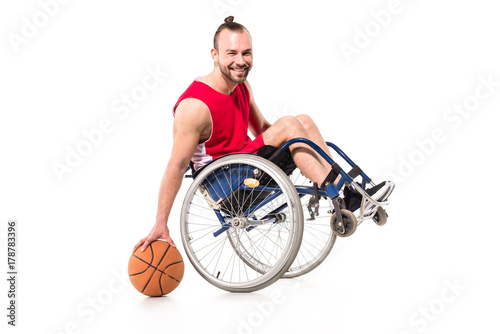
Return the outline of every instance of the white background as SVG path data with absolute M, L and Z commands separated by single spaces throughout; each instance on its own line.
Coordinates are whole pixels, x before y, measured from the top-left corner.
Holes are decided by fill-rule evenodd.
M 460 124 L 444 120 L 446 110 L 473 97 L 482 77 L 500 81 L 499 7 L 489 0 L 461 1 L 400 0 L 399 10 L 380 31 L 373 30 L 371 40 L 347 61 L 340 48 L 342 42 L 354 45 L 358 29 L 375 28 L 372 13 L 388 8 L 390 1 L 265 1 L 261 0 L 183 1 L 68 1 L 36 33 L 15 49 L 8 36 L 22 36 L 22 27 L 42 10 L 39 1 L 26 0 L 1 3 L 0 122 L 0 207 L 2 267 L 6 271 L 6 227 L 8 219 L 18 220 L 18 328 L 6 326 L 7 287 L 5 278 L 0 283 L 2 331 L 29 333 L 146 333 L 156 331 L 179 333 L 381 333 L 385 334 L 499 332 L 499 289 L 498 256 L 498 163 L 500 87 L 496 87 Z M 284 114 L 308 113 L 316 120 L 325 138 L 336 143 L 378 182 L 391 173 L 400 177 L 389 208 L 389 223 L 382 228 L 366 221 L 351 238 L 338 240 L 329 258 L 307 277 L 283 281 L 251 294 L 229 294 L 210 285 L 194 271 L 183 250 L 179 230 L 179 211 L 189 180 L 184 183 L 169 222 L 173 237 L 186 260 L 185 278 L 176 291 L 164 298 L 145 298 L 127 282 L 114 278 L 125 270 L 134 244 L 148 233 L 155 219 L 158 186 L 170 154 L 172 133 L 171 106 L 194 78 L 212 71 L 210 53 L 213 34 L 224 17 L 231 14 L 253 34 L 254 67 L 249 77 L 260 108 L 272 122 Z M 103 119 L 111 119 L 114 127 L 82 162 L 59 180 L 52 166 L 54 162 L 65 163 L 68 147 L 75 149 L 85 137 L 82 133 L 96 128 Z M 112 103 L 142 83 L 147 67 L 169 73 L 161 84 L 122 119 L 113 110 Z M 427 141 L 438 128 L 446 138 L 421 154 L 415 141 Z M 90 300 L 100 300 L 99 311 L 91 311 Z M 405 169 L 401 166 L 411 158 L 415 163 Z M 458 284 L 455 294 L 447 285 Z

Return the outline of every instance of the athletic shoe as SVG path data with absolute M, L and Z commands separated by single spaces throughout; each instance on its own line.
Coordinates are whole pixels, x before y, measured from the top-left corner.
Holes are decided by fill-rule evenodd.
M 395 183 L 392 181 L 385 181 L 385 182 L 388 186 L 388 190 L 380 199 L 380 201 L 386 201 L 392 193 L 395 187 Z
M 371 188 L 365 190 L 366 193 L 373 199 L 380 202 L 386 201 L 392 192 L 394 188 L 394 183 L 390 181 L 385 181 Z M 357 191 L 348 187 L 344 187 L 344 199 L 346 206 L 346 208 L 358 216 L 362 200 L 362 195 Z M 366 200 L 365 202 L 364 213 L 365 215 L 371 213 L 375 207 L 372 203 Z

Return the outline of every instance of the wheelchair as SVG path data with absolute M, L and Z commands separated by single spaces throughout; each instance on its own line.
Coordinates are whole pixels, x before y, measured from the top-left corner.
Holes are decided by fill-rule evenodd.
M 390 202 L 377 202 L 365 192 L 366 184 L 375 184 L 345 153 L 332 143 L 326 143 L 353 168 L 347 173 L 316 144 L 304 138 L 296 138 L 285 143 L 279 150 L 285 150 L 292 144 L 301 142 L 310 146 L 331 164 L 332 168 L 341 178 L 337 185 L 329 184 L 322 190 L 303 176 L 297 168 L 291 175 L 287 175 L 276 165 L 270 161 L 254 154 L 236 153 L 217 158 L 187 177 L 193 178 L 183 203 L 181 213 L 181 237 L 184 248 L 192 265 L 203 278 L 217 287 L 230 292 L 250 292 L 265 288 L 279 279 L 297 277 L 309 272 L 321 264 L 330 253 L 337 237 L 346 237 L 353 234 L 360 222 L 371 219 L 381 226 L 387 222 L 387 212 L 382 208 Z M 358 216 L 347 210 L 339 191 L 344 183 L 362 194 L 362 201 Z

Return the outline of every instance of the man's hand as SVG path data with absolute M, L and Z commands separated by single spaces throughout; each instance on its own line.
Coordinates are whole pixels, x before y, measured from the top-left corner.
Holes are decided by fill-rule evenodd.
M 147 248 L 150 243 L 158 239 L 162 239 L 169 243 L 171 246 L 176 247 L 175 243 L 174 243 L 169 234 L 169 230 L 166 223 L 156 223 L 151 231 L 148 236 L 140 240 L 134 247 L 133 252 L 142 245 L 141 251 L 143 251 Z

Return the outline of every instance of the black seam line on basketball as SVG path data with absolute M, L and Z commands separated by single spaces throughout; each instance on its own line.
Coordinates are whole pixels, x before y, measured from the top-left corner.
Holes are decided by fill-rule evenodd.
M 150 245 L 147 246 L 150 247 L 151 247 L 152 257 L 151 262 L 149 263 L 144 260 L 141 258 L 140 258 L 134 254 L 131 254 L 135 257 L 141 261 L 149 265 L 148 266 L 143 272 L 140 272 L 142 273 L 146 271 L 150 267 L 157 269 L 156 267 L 152 265 L 152 263 L 154 259 L 154 253 L 150 243 Z M 130 276 L 134 276 L 139 274 L 141 273 L 138 273 L 136 274 L 128 275 Z
M 169 275 L 167 275 L 168 277 L 180 283 L 180 281 L 173 277 Z
M 170 267 L 172 265 L 181 263 L 184 261 L 180 260 L 182 261 L 175 262 L 170 264 L 162 270 L 158 269 L 158 272 L 159 270 L 162 274 L 169 275 L 164 272 L 168 267 Z
M 178 280 L 170 275 L 162 272 L 160 271 L 161 272 L 160 277 L 160 289 L 161 287 L 161 279 L 163 274 L 176 281 L 179 283 L 180 283 L 180 280 Z M 163 296 L 163 292 L 162 290 L 162 294 Z
M 163 296 L 163 292 L 161 282 L 162 275 L 165 274 L 165 275 L 179 283 L 180 283 L 180 280 L 178 280 L 170 275 L 160 271 L 161 272 L 160 276 L 160 280 L 159 283 L 162 294 Z
M 162 287 L 162 281 L 161 283 L 162 274 L 160 274 L 159 279 L 159 285 L 161 292 L 162 297 L 164 295 Z
M 148 268 L 147 266 L 146 269 L 141 272 L 140 272 L 133 274 L 128 275 L 130 276 L 135 276 L 141 274 L 145 272 L 151 267 L 155 268 L 156 269 L 155 267 L 138 257 L 134 254 L 131 254 L 135 257 L 141 261 L 147 264 L 148 264 Z
M 160 270 L 156 268 L 156 269 L 160 271 L 161 273 L 159 277 L 159 285 L 162 297 L 164 294 L 162 287 L 162 276 L 163 272 Z M 169 244 L 169 246 L 167 249 L 167 252 L 170 246 Z M 159 262 L 158 267 L 160 264 Z M 160 261 L 161 263 L 161 260 Z
M 131 274 L 128 276 L 133 276 L 141 274 L 145 272 L 150 267 L 156 269 L 164 274 L 165 274 L 164 272 L 156 267 L 140 258 L 134 254 L 131 254 L 139 260 L 149 265 L 148 266 L 144 271 L 135 274 Z M 184 261 L 182 260 L 180 261 L 169 264 L 165 269 L 162 270 L 166 270 L 169 266 L 176 264 L 181 263 Z
M 181 261 L 175 262 L 170 264 L 166 267 L 162 270 L 164 271 L 169 267 L 176 264 L 184 262 L 182 260 Z
M 159 277 L 159 281 L 158 281 L 162 297 L 164 294 L 162 287 L 162 275 L 164 274 L 163 271 L 159 270 L 160 269 L 154 268 L 161 272 Z M 169 244 L 169 246 L 167 249 L 167 252 L 170 246 Z M 158 268 L 160 264 L 159 262 L 158 266 Z
M 129 277 L 132 276 L 138 275 L 143 273 L 149 269 L 151 267 L 155 267 L 151 265 L 154 259 L 154 253 L 152 247 L 151 248 L 152 256 L 151 261 L 152 262 L 148 263 L 134 254 L 131 254 L 135 257 L 141 261 L 149 265 L 148 266 L 144 271 L 143 271 L 139 273 L 129 275 Z M 148 245 L 149 248 L 152 245 Z
M 148 266 L 144 271 L 135 274 L 131 274 L 128 276 L 133 276 L 141 274 L 145 272 L 150 267 L 156 269 L 164 274 L 166 274 L 163 271 L 152 265 L 148 263 L 142 259 L 138 257 L 134 254 L 131 254 L 139 260 L 149 265 Z M 184 262 L 182 260 L 174 263 L 169 264 L 165 269 L 162 270 L 166 270 L 169 266 L 176 264 Z
M 157 270 L 158 270 L 156 267 L 155 269 L 148 280 L 143 289 L 141 292 L 142 293 L 143 293 L 148 285 L 152 278 L 152 277 L 156 271 Z M 157 266 L 159 266 L 164 257 L 167 253 L 170 247 L 170 244 L 169 244 L 165 252 L 162 257 L 161 257 L 159 262 Z
M 152 277 L 155 271 L 153 271 L 153 272 L 148 280 L 146 284 L 141 292 L 142 293 L 143 293 L 145 289 Z M 153 249 L 151 243 L 150 243 L 148 247 L 151 247 L 152 256 L 151 263 L 153 263 L 154 255 Z M 156 268 L 155 269 L 156 271 Z

